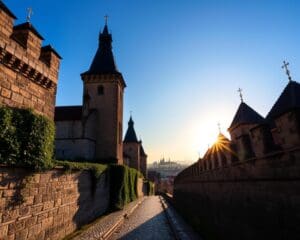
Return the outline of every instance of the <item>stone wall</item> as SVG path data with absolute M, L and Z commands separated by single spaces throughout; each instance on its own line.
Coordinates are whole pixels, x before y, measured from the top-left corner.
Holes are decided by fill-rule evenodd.
M 15 18 L 8 8 L 2 2 L 0 5 L 0 104 L 20 108 L 32 108 L 37 112 L 53 119 L 58 76 L 60 61 L 60 57 L 50 45 L 43 47 L 41 45 L 43 40 L 42 36 L 38 33 L 31 23 L 25 23 L 14 26 L 14 22 Z
M 207 239 L 241 239 L 245 240 L 249 239 L 298 239 L 300 235 L 299 225 L 300 221 L 300 148 L 295 148 L 288 151 L 280 151 L 267 155 L 263 158 L 257 158 L 246 161 L 238 162 L 230 166 L 212 170 L 200 171 L 195 166 L 189 170 L 189 174 L 183 177 L 175 179 L 174 194 L 174 199 L 178 208 L 197 228 Z
M 105 212 L 108 208 L 109 204 L 109 180 L 106 173 L 103 173 L 98 182 L 89 171 L 67 173 L 61 169 L 57 169 L 42 173 L 31 173 L 24 169 L 16 169 L 0 167 L 0 239 L 40 239 L 49 239 L 53 240 L 62 238 L 84 224 L 88 223 Z

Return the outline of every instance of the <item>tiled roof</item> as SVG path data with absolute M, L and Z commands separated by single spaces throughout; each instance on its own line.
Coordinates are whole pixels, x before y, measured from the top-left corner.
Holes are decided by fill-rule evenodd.
M 95 75 L 98 74 L 120 74 L 120 73 L 117 68 L 114 58 L 112 50 L 112 37 L 110 33 L 109 35 L 108 29 L 106 24 L 105 26 L 102 33 L 100 34 L 100 38 L 99 47 L 88 71 L 84 72 L 83 75 L 87 75 L 91 74 Z
M 18 19 L 16 17 L 9 9 L 3 2 L 4 1 L 0 1 L 0 9 L 1 9 L 5 12 L 11 17 L 15 19 Z
M 291 110 L 298 108 L 300 108 L 300 84 L 294 81 L 290 81 L 284 89 L 283 91 L 271 109 L 267 116 L 267 119 L 271 119 Z
M 33 32 L 36 36 L 42 40 L 44 40 L 44 39 L 39 33 L 33 26 L 31 23 L 27 22 L 14 26 L 14 28 L 12 29 L 17 30 L 29 30 Z
M 55 115 L 54 120 L 57 121 L 70 121 L 81 120 L 82 118 L 82 106 L 61 106 L 55 108 Z
M 229 128 L 230 129 L 234 128 L 235 127 L 240 124 L 257 124 L 262 123 L 264 122 L 264 118 L 262 116 L 249 106 L 246 103 L 242 102 L 239 107 L 237 111 Z
M 132 119 L 132 117 L 130 117 L 130 119 L 128 123 L 128 127 L 127 131 L 125 135 L 124 142 L 127 143 L 138 143 L 138 141 L 134 128 L 134 123 Z

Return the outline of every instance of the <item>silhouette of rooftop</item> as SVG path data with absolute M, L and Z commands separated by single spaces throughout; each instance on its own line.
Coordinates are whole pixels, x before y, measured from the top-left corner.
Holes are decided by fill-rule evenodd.
M 134 128 L 134 123 L 132 119 L 132 117 L 130 117 L 128 124 L 128 128 L 126 133 L 125 135 L 124 142 L 129 143 L 138 143 L 138 141 Z
M 264 122 L 264 118 L 258 113 L 244 102 L 241 102 L 241 103 L 237 111 L 229 128 L 230 129 L 234 128 L 240 124 L 257 124 L 262 123 Z
M 300 84 L 294 81 L 290 81 L 284 89 L 283 91 L 271 109 L 267 116 L 268 120 L 279 116 L 284 113 L 297 108 L 300 108 Z

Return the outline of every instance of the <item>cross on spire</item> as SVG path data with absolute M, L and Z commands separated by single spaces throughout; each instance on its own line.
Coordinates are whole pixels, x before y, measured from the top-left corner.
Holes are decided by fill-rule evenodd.
M 293 81 L 292 80 L 289 69 L 288 68 L 289 63 L 285 61 L 283 61 L 283 64 L 282 69 L 284 69 L 288 77 L 289 81 Z
M 108 17 L 110 16 L 106 15 L 104 17 L 105 21 L 105 25 L 107 25 L 108 21 Z
M 243 98 L 242 89 L 240 87 L 238 90 L 241 101 L 242 102 L 243 102 Z
M 27 8 L 27 17 L 26 18 L 28 23 L 30 23 L 31 18 L 33 14 L 33 11 L 31 7 Z

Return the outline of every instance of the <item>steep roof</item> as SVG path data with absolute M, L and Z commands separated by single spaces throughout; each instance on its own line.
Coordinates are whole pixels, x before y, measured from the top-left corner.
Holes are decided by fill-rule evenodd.
M 33 33 L 39 38 L 42 40 L 44 40 L 44 39 L 41 35 L 34 27 L 30 22 L 27 22 L 14 26 L 14 28 L 12 29 L 17 30 L 29 30 Z
M 9 9 L 3 2 L 4 1 L 0 1 L 0 9 L 1 9 L 5 12 L 11 17 L 14 19 L 18 19 L 16 17 Z
M 271 109 L 267 116 L 267 119 L 271 119 L 291 110 L 298 108 L 300 108 L 300 84 L 294 81 L 290 81 L 284 89 L 283 91 Z
M 120 74 L 120 73 L 117 68 L 114 58 L 112 50 L 112 35 L 108 32 L 108 28 L 106 24 L 105 26 L 102 33 L 100 33 L 99 40 L 99 45 L 98 49 L 90 66 L 89 70 L 83 73 L 83 75 L 88 75 L 90 74 L 94 75 L 101 74 Z
M 138 143 L 138 141 L 134 128 L 134 123 L 132 119 L 132 117 L 130 117 L 130 119 L 128 123 L 128 127 L 127 131 L 125 135 L 124 142 L 127 143 Z
M 61 106 L 59 107 L 55 107 L 55 113 L 54 120 L 57 121 L 72 121 L 81 120 L 82 118 L 82 106 Z
M 235 127 L 240 124 L 257 124 L 262 123 L 264 122 L 264 118 L 258 113 L 244 102 L 241 102 L 241 103 L 237 111 L 229 128 L 230 129 L 234 128 Z

